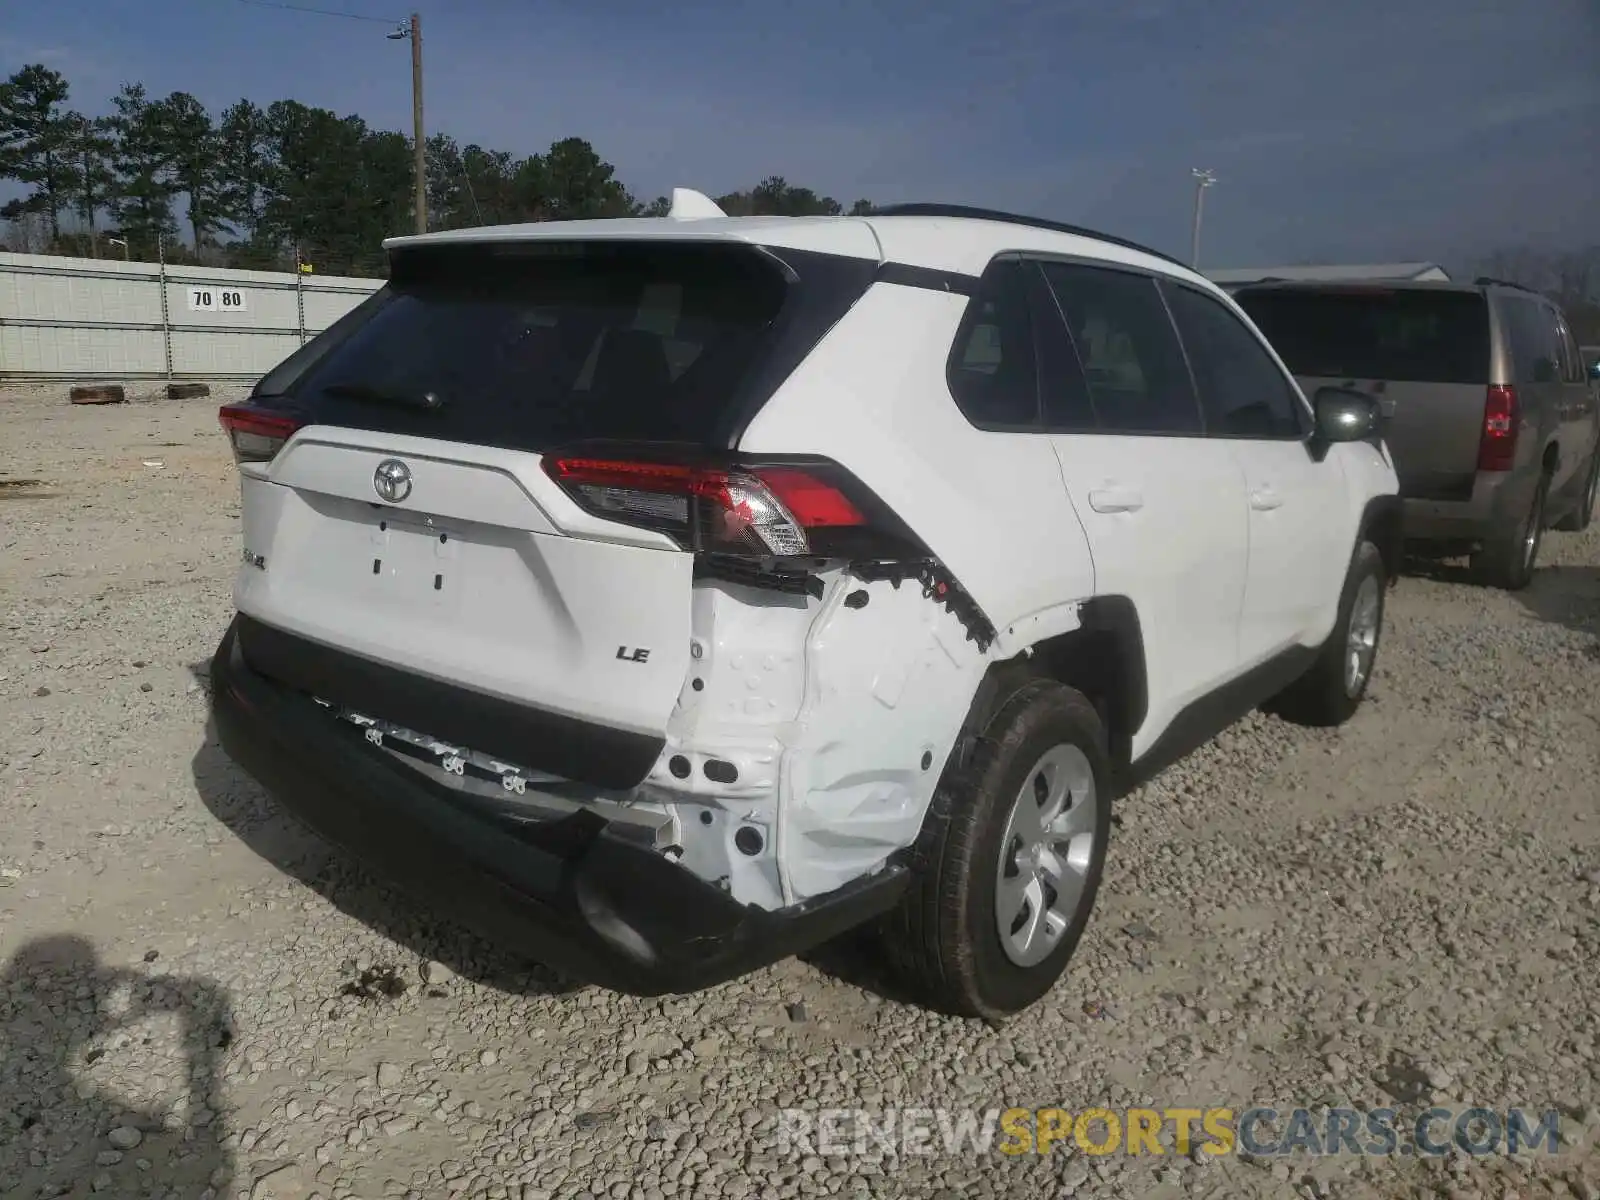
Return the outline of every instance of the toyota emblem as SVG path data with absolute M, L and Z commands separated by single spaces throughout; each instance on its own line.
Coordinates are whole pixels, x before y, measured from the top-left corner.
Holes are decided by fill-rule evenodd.
M 379 464 L 374 473 L 373 485 L 376 492 L 385 502 L 396 503 L 404 501 L 411 493 L 413 485 L 411 471 L 405 463 L 397 459 L 386 459 Z

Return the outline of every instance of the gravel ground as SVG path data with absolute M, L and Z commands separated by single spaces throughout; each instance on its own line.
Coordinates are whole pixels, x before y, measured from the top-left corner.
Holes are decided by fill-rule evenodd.
M 1600 1131 L 1600 704 L 1600 532 L 1550 535 L 1536 584 L 1520 598 L 1481 590 L 1447 569 L 1405 578 L 1395 593 L 1370 703 L 1345 731 L 1308 733 L 1259 714 L 1123 803 L 1101 906 L 1071 971 L 1047 1004 L 1000 1030 L 932 1016 L 898 1000 L 864 945 L 844 945 L 696 996 L 644 1001 L 573 987 L 439 922 L 368 879 L 282 815 L 215 748 L 199 676 L 228 620 L 238 493 L 211 400 L 72 408 L 59 388 L 0 393 L 0 1195 L 613 1197 L 786 1196 L 1600 1196 L 1592 1145 Z M 1341 1105 L 1561 1108 L 1560 1155 L 1252 1159 L 972 1153 L 879 1159 L 782 1153 L 774 1136 L 779 1106 L 892 1107 Z

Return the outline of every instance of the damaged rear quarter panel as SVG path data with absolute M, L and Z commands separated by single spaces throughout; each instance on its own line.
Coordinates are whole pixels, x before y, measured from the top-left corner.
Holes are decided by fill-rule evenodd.
M 684 834 L 683 865 L 706 879 L 725 879 L 735 898 L 769 909 L 821 896 L 881 866 L 897 850 L 912 842 L 988 659 L 956 618 L 912 580 L 861 582 L 839 567 L 825 573 L 826 590 L 819 600 L 707 580 L 696 585 L 694 656 L 690 676 L 668 731 L 668 746 L 648 790 L 678 808 Z M 739 779 L 730 785 L 709 779 L 704 766 L 718 760 L 734 765 Z M 752 855 L 738 849 L 738 830 L 745 825 L 760 832 L 762 851 Z M 690 769 L 680 777 L 670 769 L 675 755 Z
M 879 865 L 894 851 L 913 842 L 988 659 L 952 614 L 927 596 L 915 581 L 860 584 L 847 578 L 838 582 L 832 608 L 818 624 L 807 648 L 807 701 L 786 748 L 779 845 L 789 884 L 797 897 L 825 893 Z M 836 602 L 856 591 L 865 591 L 869 601 L 858 609 Z

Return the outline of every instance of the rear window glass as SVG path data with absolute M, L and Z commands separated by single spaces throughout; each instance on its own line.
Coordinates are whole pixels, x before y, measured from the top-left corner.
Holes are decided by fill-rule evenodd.
M 1292 372 L 1300 376 L 1470 384 L 1488 383 L 1489 341 L 1487 305 L 1478 293 L 1408 290 L 1296 291 L 1272 290 L 1236 292 L 1234 299 L 1246 311 Z
M 292 385 L 292 399 L 319 422 L 529 450 L 588 439 L 650 440 L 710 444 L 718 439 L 786 298 L 785 276 L 773 260 L 750 247 L 539 242 L 417 251 L 397 257 L 384 302 Z

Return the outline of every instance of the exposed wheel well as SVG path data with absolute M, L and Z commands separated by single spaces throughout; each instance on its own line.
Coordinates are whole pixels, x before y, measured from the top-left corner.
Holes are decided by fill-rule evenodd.
M 1107 749 L 1115 770 L 1130 762 L 1132 739 L 1146 716 L 1148 697 L 1145 655 L 1137 611 L 1127 597 L 1113 596 L 1092 598 L 1081 606 L 1081 628 L 1034 644 L 1029 653 L 992 666 L 981 683 L 963 733 L 962 752 L 970 745 L 970 739 L 981 735 L 991 716 L 1028 678 L 1050 678 L 1082 693 L 1095 708 L 1107 733 Z

